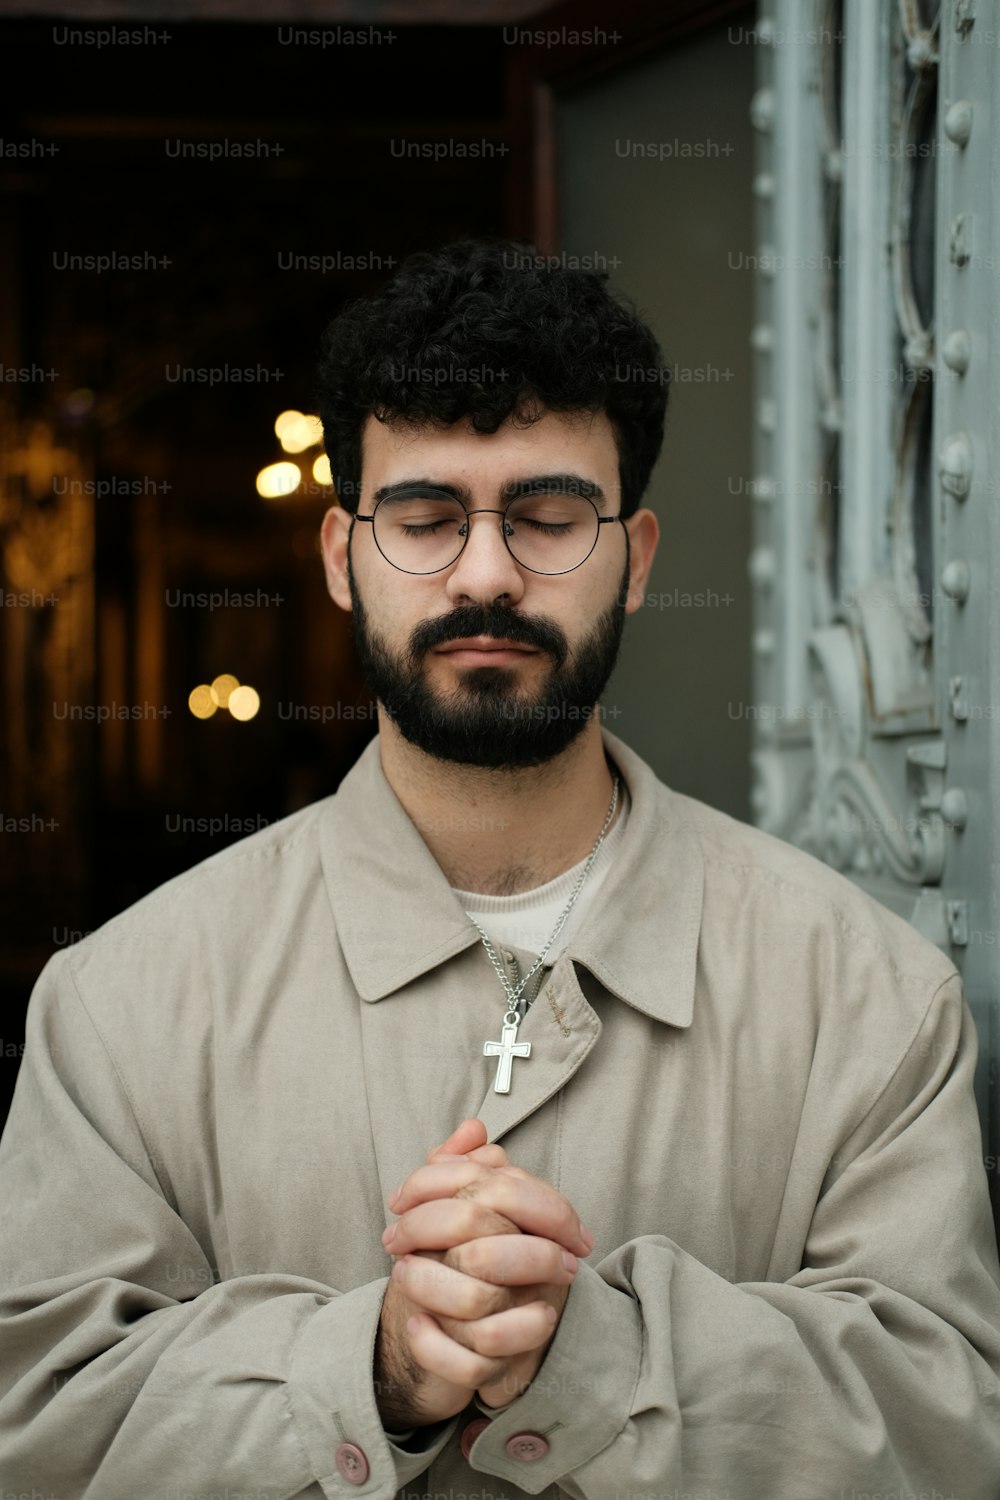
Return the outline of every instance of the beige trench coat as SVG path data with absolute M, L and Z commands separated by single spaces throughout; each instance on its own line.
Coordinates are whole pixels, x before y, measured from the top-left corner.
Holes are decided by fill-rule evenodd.
M 303 1496 L 476 1500 L 536 1494 L 585 1500 L 776 1500 L 996 1500 L 1000 1493 L 1000 1273 L 972 1085 L 977 1036 L 955 967 L 934 945 L 819 861 L 664 785 L 622 741 L 603 735 L 632 795 L 631 817 L 596 907 L 553 969 L 520 1030 L 533 1052 L 515 1065 L 510 1095 L 497 1095 L 483 1040 L 498 1037 L 504 997 L 477 935 L 383 774 L 374 740 L 333 796 L 239 842 L 168 883 L 47 964 L 30 999 L 27 1045 L 1 1150 L 0 1492 L 101 1500 L 283 1500 Z M 385 1437 L 374 1401 L 371 1352 L 390 1263 L 380 1244 L 390 1192 L 462 1119 L 478 1114 L 516 1162 L 563 1191 L 597 1235 L 534 1384 L 485 1425 L 474 1403 L 412 1453 Z

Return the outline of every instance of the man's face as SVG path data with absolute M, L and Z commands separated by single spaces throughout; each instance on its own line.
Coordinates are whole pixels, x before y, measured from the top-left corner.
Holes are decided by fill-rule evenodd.
M 354 522 L 346 555 L 355 635 L 368 684 L 401 735 L 426 753 L 446 762 L 510 769 L 541 764 L 564 750 L 589 722 L 615 664 L 621 637 L 629 569 L 627 536 L 621 523 L 599 526 L 596 548 L 581 566 L 565 574 L 541 575 L 520 566 L 509 553 L 500 531 L 500 515 L 472 515 L 468 539 L 459 559 L 440 572 L 420 575 L 398 571 L 378 552 L 369 523 Z M 363 436 L 362 514 L 372 514 L 378 492 L 386 486 L 414 480 L 455 488 L 467 510 L 503 509 L 503 485 L 556 474 L 569 475 L 599 487 L 598 514 L 616 516 L 621 508 L 617 449 L 608 417 L 547 412 L 534 426 L 520 430 L 507 423 L 495 434 L 478 434 L 465 421 L 447 429 L 394 430 L 369 417 Z M 472 639 L 478 649 L 459 649 L 455 643 Z M 513 642 L 515 649 L 496 651 L 498 641 Z

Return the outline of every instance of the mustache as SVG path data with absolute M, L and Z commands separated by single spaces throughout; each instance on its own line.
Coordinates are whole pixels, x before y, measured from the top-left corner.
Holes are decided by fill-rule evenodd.
M 485 636 L 507 639 L 517 644 L 535 647 L 554 656 L 557 668 L 562 666 L 568 654 L 568 644 L 564 632 L 554 623 L 543 618 L 520 615 L 505 607 L 493 605 L 470 605 L 424 622 L 412 632 L 409 649 L 415 661 L 429 650 L 452 641 L 468 637 Z

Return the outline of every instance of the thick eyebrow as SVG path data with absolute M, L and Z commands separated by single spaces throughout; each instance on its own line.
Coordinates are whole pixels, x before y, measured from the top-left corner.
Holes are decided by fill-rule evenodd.
M 606 497 L 600 485 L 579 475 L 568 473 L 535 475 L 528 478 L 510 481 L 502 487 L 500 498 L 504 504 L 522 495 L 545 493 L 576 494 L 592 500 L 599 509 L 605 504 Z
M 600 509 L 606 504 L 606 497 L 601 486 L 594 481 L 573 473 L 556 473 L 535 475 L 508 481 L 501 488 L 498 499 L 503 506 L 522 496 L 541 493 L 578 494 L 590 499 Z M 372 506 L 385 499 L 421 496 L 445 496 L 457 499 L 468 510 L 475 508 L 473 496 L 466 486 L 440 482 L 426 477 L 414 477 L 400 480 L 378 488 L 372 495 Z

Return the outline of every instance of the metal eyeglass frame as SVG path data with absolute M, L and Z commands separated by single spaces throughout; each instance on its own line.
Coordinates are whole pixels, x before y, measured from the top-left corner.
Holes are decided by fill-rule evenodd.
M 570 568 L 550 572 L 532 568 L 519 560 L 511 550 L 509 544 L 509 535 L 514 533 L 502 523 L 500 529 L 509 554 L 517 565 L 540 576 L 562 576 L 569 572 L 574 571 L 589 559 L 597 545 L 600 535 L 600 526 L 621 520 L 620 513 L 613 516 L 600 516 L 594 503 L 589 496 L 577 495 L 577 499 L 584 501 L 594 510 L 597 524 L 592 545 L 581 561 Z M 436 569 L 422 571 L 403 569 L 389 557 L 380 546 L 374 526 L 375 514 L 384 500 L 380 500 L 370 515 L 355 513 L 353 520 L 373 523 L 373 538 L 380 553 L 391 566 L 412 576 L 430 576 L 453 566 L 459 559 L 464 551 L 472 530 L 466 526 L 462 546 L 451 561 Z M 506 510 L 492 509 L 478 509 L 463 512 L 467 518 L 477 514 L 494 514 L 506 518 Z

